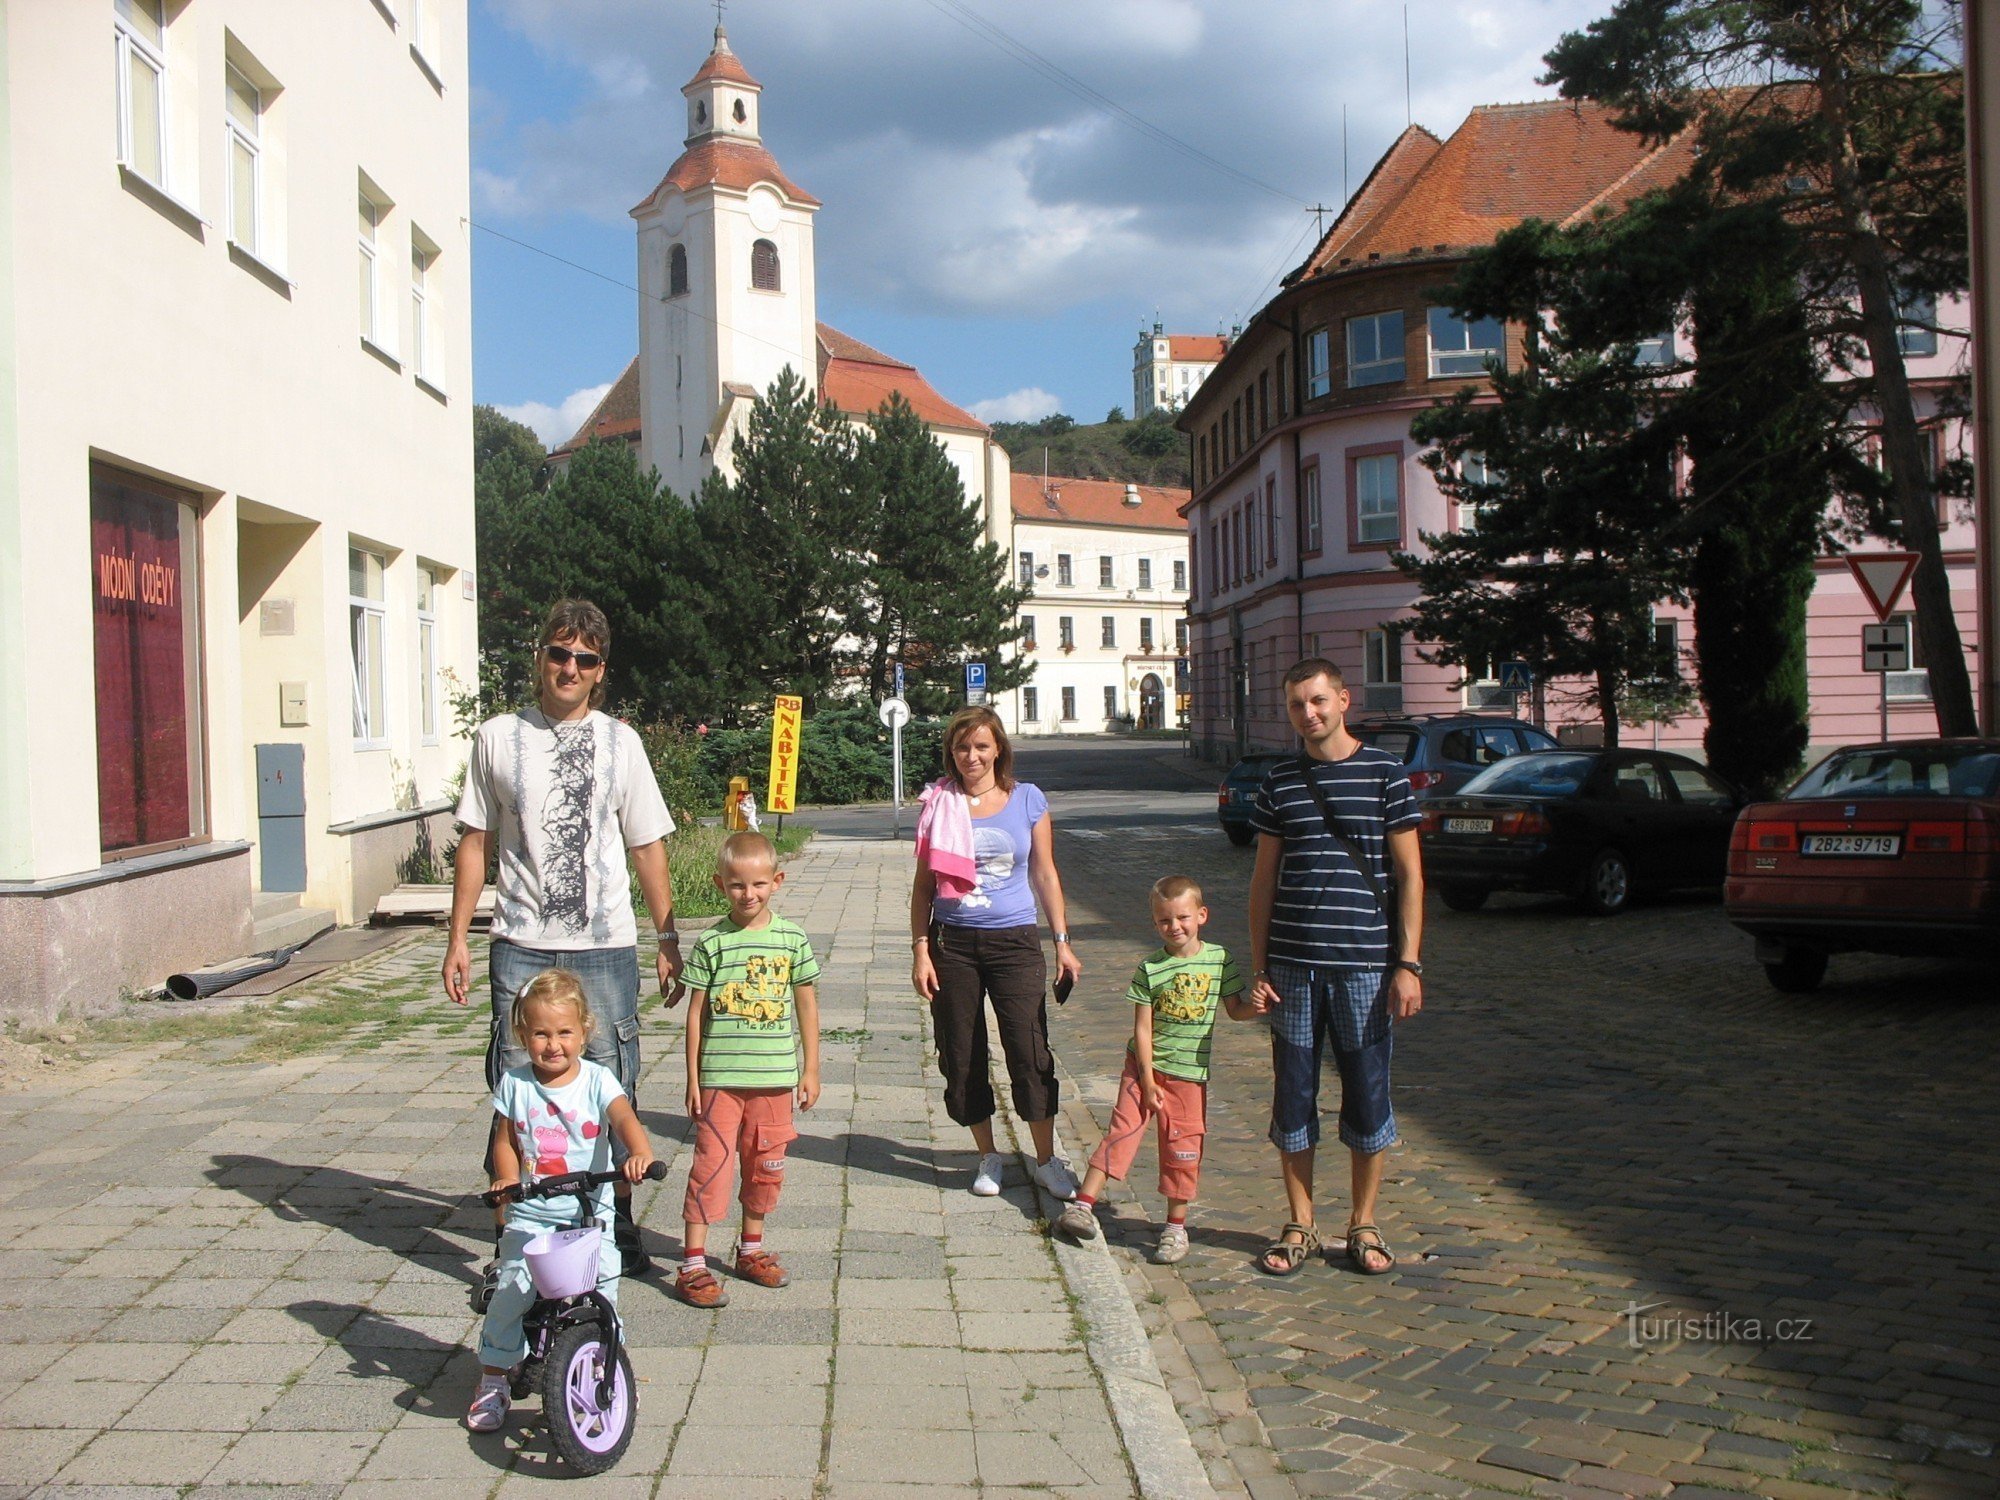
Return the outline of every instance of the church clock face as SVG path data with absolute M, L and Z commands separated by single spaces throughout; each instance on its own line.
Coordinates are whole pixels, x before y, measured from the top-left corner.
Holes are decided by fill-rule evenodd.
M 678 236 L 685 225 L 686 215 L 686 204 L 684 199 L 678 192 L 668 194 L 661 206 L 659 216 L 660 227 L 669 236 Z
M 750 222 L 758 232 L 770 233 L 776 230 L 780 222 L 781 204 L 777 194 L 768 187 L 759 185 L 748 194 L 747 211 Z

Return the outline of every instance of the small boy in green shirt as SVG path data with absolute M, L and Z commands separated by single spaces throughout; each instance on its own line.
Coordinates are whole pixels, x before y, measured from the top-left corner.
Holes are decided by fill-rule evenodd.
M 1213 1031 L 1218 1004 L 1239 1021 L 1253 1018 L 1234 960 L 1220 946 L 1204 943 L 1199 935 L 1209 916 L 1199 885 L 1186 875 L 1172 875 L 1157 882 L 1151 892 L 1152 918 L 1165 946 L 1137 966 L 1127 993 L 1134 1006 L 1134 1031 L 1108 1132 L 1091 1159 L 1081 1190 L 1057 1220 L 1058 1229 L 1080 1240 L 1099 1234 L 1093 1206 L 1109 1179 L 1123 1180 L 1136 1157 L 1147 1119 L 1156 1116 L 1160 1165 L 1159 1188 L 1168 1201 L 1168 1216 L 1153 1256 L 1155 1263 L 1173 1264 L 1187 1255 L 1186 1214 L 1197 1187 L 1205 1127 L 1205 1102 Z
M 728 1293 L 706 1265 L 707 1228 L 727 1215 L 731 1178 L 740 1158 L 742 1216 L 734 1267 L 737 1275 L 768 1288 L 787 1286 L 789 1275 L 763 1245 L 764 1218 L 776 1207 L 788 1143 L 796 1138 L 792 1109 L 810 1109 L 820 1094 L 819 1028 L 815 986 L 820 968 L 803 931 L 770 909 L 783 878 L 771 840 L 756 832 L 737 832 L 722 842 L 714 881 L 729 901 L 729 915 L 698 941 L 682 975 L 692 997 L 687 1037 L 687 1109 L 696 1126 L 694 1159 L 684 1200 L 684 1258 L 673 1290 L 680 1299 L 703 1309 L 727 1305 Z

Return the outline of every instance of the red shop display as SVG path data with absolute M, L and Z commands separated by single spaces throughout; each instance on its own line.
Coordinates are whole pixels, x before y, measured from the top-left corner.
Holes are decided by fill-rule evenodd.
M 191 510 L 181 498 L 116 471 L 94 466 L 91 479 L 91 568 L 94 605 L 96 729 L 101 846 L 106 853 L 183 841 L 196 834 L 191 752 L 190 587 L 183 533 L 191 534 Z

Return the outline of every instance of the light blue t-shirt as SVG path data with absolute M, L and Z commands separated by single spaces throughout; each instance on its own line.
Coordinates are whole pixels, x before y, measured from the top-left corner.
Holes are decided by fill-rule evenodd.
M 613 1072 L 585 1058 L 577 1077 L 559 1088 L 550 1088 L 538 1082 L 530 1065 L 506 1071 L 493 1092 L 493 1108 L 509 1121 L 522 1163 L 524 1182 L 580 1171 L 603 1172 L 611 1170 L 610 1104 L 625 1095 Z M 510 1206 L 510 1220 L 563 1225 L 573 1221 L 577 1205 L 573 1195 L 526 1201 Z M 606 1184 L 593 1191 L 593 1203 L 599 1217 L 612 1213 L 612 1187 Z
M 994 929 L 1036 924 L 1035 896 L 1027 878 L 1033 829 L 1047 810 L 1047 799 L 1032 783 L 1017 782 L 1003 807 L 990 816 L 972 818 L 976 881 L 975 890 L 960 899 L 934 898 L 935 917 L 946 926 Z

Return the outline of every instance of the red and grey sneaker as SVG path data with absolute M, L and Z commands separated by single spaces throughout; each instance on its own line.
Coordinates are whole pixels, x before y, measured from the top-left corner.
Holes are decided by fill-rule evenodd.
M 789 1284 L 789 1277 L 776 1257 L 760 1249 L 752 1251 L 739 1250 L 735 1262 L 735 1274 L 765 1288 L 780 1288 Z
M 684 1267 L 678 1273 L 673 1289 L 674 1295 L 688 1305 L 704 1309 L 720 1308 L 727 1305 L 729 1298 L 727 1291 L 707 1267 L 691 1270 Z

